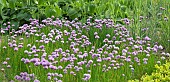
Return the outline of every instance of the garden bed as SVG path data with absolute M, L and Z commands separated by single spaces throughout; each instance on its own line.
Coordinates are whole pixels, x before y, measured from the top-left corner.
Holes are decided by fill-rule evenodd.
M 31 24 L 26 24 L 20 27 L 20 30 L 16 31 L 7 37 L 2 39 L 2 45 L 1 49 L 2 51 L 0 54 L 6 54 L 1 56 L 2 65 L 5 70 L 4 73 L 7 77 L 9 79 L 16 81 L 25 81 L 29 80 L 32 81 L 36 80 L 43 81 L 64 81 L 62 82 L 74 81 L 83 82 L 81 81 L 98 82 L 126 82 L 131 79 L 139 79 L 142 75 L 146 73 L 151 74 L 154 68 L 154 64 L 163 64 L 166 58 L 168 58 L 167 53 L 163 52 L 163 47 L 156 43 L 152 45 L 151 40 L 147 35 L 143 38 L 138 36 L 135 38 L 129 35 L 129 32 L 124 25 L 119 24 L 115 24 L 111 19 L 94 19 L 91 17 L 88 18 L 86 23 L 83 24 L 76 19 L 72 21 L 66 20 L 61 20 L 53 17 L 42 20 L 42 24 L 35 19 L 31 19 Z
M 0 42 L 0 82 L 129 82 L 135 82 L 160 81 L 165 81 L 169 82 L 169 71 L 165 70 L 170 66 L 169 62 L 170 54 L 167 52 L 170 52 L 170 28 L 169 13 L 170 4 L 169 0 L 93 0 L 26 0 L 24 3 L 23 0 L 1 0 L 0 3 Z

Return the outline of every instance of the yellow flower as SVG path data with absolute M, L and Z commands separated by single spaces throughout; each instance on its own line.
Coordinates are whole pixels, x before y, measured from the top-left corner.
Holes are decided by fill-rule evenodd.
M 160 66 L 157 64 L 155 65 L 156 71 L 155 73 L 154 71 L 151 75 L 147 75 L 147 73 L 141 77 L 141 81 L 137 80 L 132 80 L 127 82 L 163 82 L 161 81 L 166 82 L 170 82 L 170 69 L 169 71 L 170 67 L 170 62 L 166 62 L 166 64 L 165 64 L 161 66 Z

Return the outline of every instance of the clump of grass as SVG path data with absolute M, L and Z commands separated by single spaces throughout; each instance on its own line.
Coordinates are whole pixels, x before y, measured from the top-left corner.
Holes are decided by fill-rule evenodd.
M 48 18 L 42 21 L 41 25 L 38 20 L 34 19 L 30 19 L 31 23 L 30 24 L 26 24 L 20 27 L 20 30 L 16 31 L 15 30 L 9 31 L 12 33 L 6 39 L 2 38 L 2 45 L 0 54 L 0 61 L 3 65 L 1 69 L 5 69 L 4 72 L 8 80 L 19 81 L 46 81 L 70 82 L 75 81 L 80 82 L 84 81 L 95 82 L 125 82 L 132 78 L 140 78 L 142 74 L 151 73 L 156 63 L 160 64 L 165 62 L 165 59 L 169 57 L 168 53 L 162 51 L 163 47 L 158 44 L 151 45 L 151 39 L 146 35 L 143 39 L 139 36 L 133 38 L 125 26 L 120 24 L 116 24 L 110 19 L 94 19 L 91 17 L 88 18 L 86 23 L 81 23 L 76 19 L 72 21 L 65 20 L 61 20 L 57 18 L 51 17 L 53 18 Z M 7 32 L 1 29 L 3 33 Z M 31 76 L 34 75 L 34 77 Z

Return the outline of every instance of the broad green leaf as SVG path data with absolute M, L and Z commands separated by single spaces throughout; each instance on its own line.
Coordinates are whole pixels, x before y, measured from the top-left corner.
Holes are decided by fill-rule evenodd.
M 38 13 L 34 13 L 33 15 L 32 13 L 32 17 L 37 19 L 39 14 Z
M 94 4 L 90 4 L 89 7 L 89 11 L 91 14 L 94 13 L 95 9 L 96 6 Z
M 3 20 L 9 19 L 10 17 L 2 15 L 1 15 Z
M 18 17 L 16 15 L 12 15 L 11 19 L 16 19 Z
M 52 16 L 51 15 L 51 9 L 48 7 L 46 7 L 45 10 L 45 15 L 48 17 Z
M 105 17 L 108 18 L 110 18 L 110 10 L 107 10 L 105 13 Z
M 26 13 L 26 17 L 24 19 L 27 21 L 29 21 L 30 17 L 31 19 L 31 14 Z
M 4 6 L 0 3 L 0 13 L 2 16 L 2 10 Z
M 20 21 L 16 21 L 12 20 L 11 23 L 12 24 L 16 25 L 14 27 L 15 30 L 17 30 L 19 25 Z
M 68 13 L 69 16 L 71 16 L 77 13 L 77 11 L 73 8 L 69 8 Z
M 6 0 L 0 0 L 0 3 L 5 7 L 7 7 L 7 3 Z
M 78 13 L 76 9 L 70 8 L 69 7 L 68 13 L 67 13 L 70 18 L 72 19 L 76 18 L 77 13 Z
M 56 15 L 57 17 L 61 16 L 62 12 L 61 14 L 62 10 L 57 6 L 55 7 Z
M 17 0 L 8 0 L 9 4 L 9 7 L 13 9 L 15 8 L 15 2 L 17 2 Z
M 27 13 L 24 13 L 24 11 L 19 11 L 21 12 L 17 14 L 17 19 L 20 20 L 21 20 L 27 17 Z
M 89 7 L 87 3 L 85 6 L 84 4 L 84 10 L 86 14 L 89 10 Z
M 56 13 L 55 7 L 51 6 L 50 8 L 49 6 L 45 8 L 45 13 L 46 17 L 51 17 L 52 15 L 56 15 L 57 11 Z

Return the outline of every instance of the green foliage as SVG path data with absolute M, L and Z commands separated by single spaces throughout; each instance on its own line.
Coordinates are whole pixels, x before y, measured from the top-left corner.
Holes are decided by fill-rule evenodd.
M 15 28 L 13 29 L 17 29 L 19 26 L 20 25 L 21 25 L 29 21 L 29 18 L 31 18 L 31 12 L 34 11 L 34 8 L 31 8 L 31 5 L 29 3 L 31 2 L 24 0 L 26 1 L 22 0 L 0 0 L 0 5 L 1 3 L 0 10 L 0 22 L 1 24 L 6 22 L 10 22 L 15 25 Z M 4 27 L 6 26 L 2 26 L 0 27 Z
M 165 64 L 161 66 L 160 66 L 157 64 L 155 65 L 156 71 L 154 72 L 150 75 L 146 74 L 143 76 L 142 77 L 140 80 L 130 80 L 127 82 L 169 82 L 170 80 L 170 69 L 169 71 L 170 66 L 170 62 L 166 62 L 166 64 Z
M 170 7 L 170 1 L 168 0 L 137 0 L 139 1 L 133 0 L 0 0 L 0 23 L 2 28 L 6 27 L 1 24 L 10 21 L 14 24 L 15 24 L 15 29 L 18 29 L 19 26 L 25 23 L 29 23 L 29 18 L 35 18 L 40 20 L 53 16 L 60 18 L 66 18 L 70 20 L 77 18 L 81 21 L 84 22 L 87 17 L 92 16 L 99 19 L 106 18 L 111 18 L 116 22 L 123 24 L 122 20 L 120 19 L 125 18 L 132 19 L 133 20 L 129 26 L 125 26 L 131 31 L 131 36 L 132 34 L 134 38 L 137 35 L 142 37 L 146 35 L 147 35 L 156 42 L 157 42 L 164 46 L 167 52 L 170 48 L 170 34 L 169 30 L 170 21 L 166 21 L 164 20 L 165 18 L 169 19 L 170 10 L 169 5 Z M 144 16 L 144 20 L 140 21 L 140 16 Z M 145 28 L 149 28 L 147 31 L 143 32 L 142 29 Z M 166 8 L 164 9 L 166 10 L 161 10 L 160 7 Z M 146 16 L 148 18 L 145 20 Z
M 32 17 L 33 18 L 40 19 L 40 20 L 45 18 L 53 16 L 58 17 L 66 17 L 70 20 L 72 20 L 76 18 L 83 19 L 88 17 L 89 16 L 94 16 L 94 15 L 98 18 L 113 18 L 117 17 L 122 18 L 127 17 L 127 5 L 130 5 L 126 2 L 121 0 L 117 2 L 118 1 L 106 0 L 1 0 L 0 3 L 1 4 L 3 4 L 0 7 L 0 14 L 1 12 L 0 18 L 2 19 L 1 24 L 5 22 L 11 21 L 15 21 L 16 25 L 17 25 L 16 28 L 20 25 L 21 25 L 28 22 L 28 19 Z M 22 23 L 21 22 L 21 21 L 26 21 Z
M 41 20 L 42 19 L 53 16 L 57 17 L 61 16 L 61 10 L 57 5 L 57 4 L 56 0 L 0 0 L 0 5 L 1 3 L 0 10 L 0 14 L 1 12 L 0 16 L 1 22 L 0 20 L 1 25 L 6 22 L 12 22 L 10 23 L 15 24 L 15 29 L 18 29 L 19 26 L 25 24 L 25 23 L 29 23 L 29 19 L 32 18 L 36 18 Z M 3 28 L 6 26 L 0 26 Z

